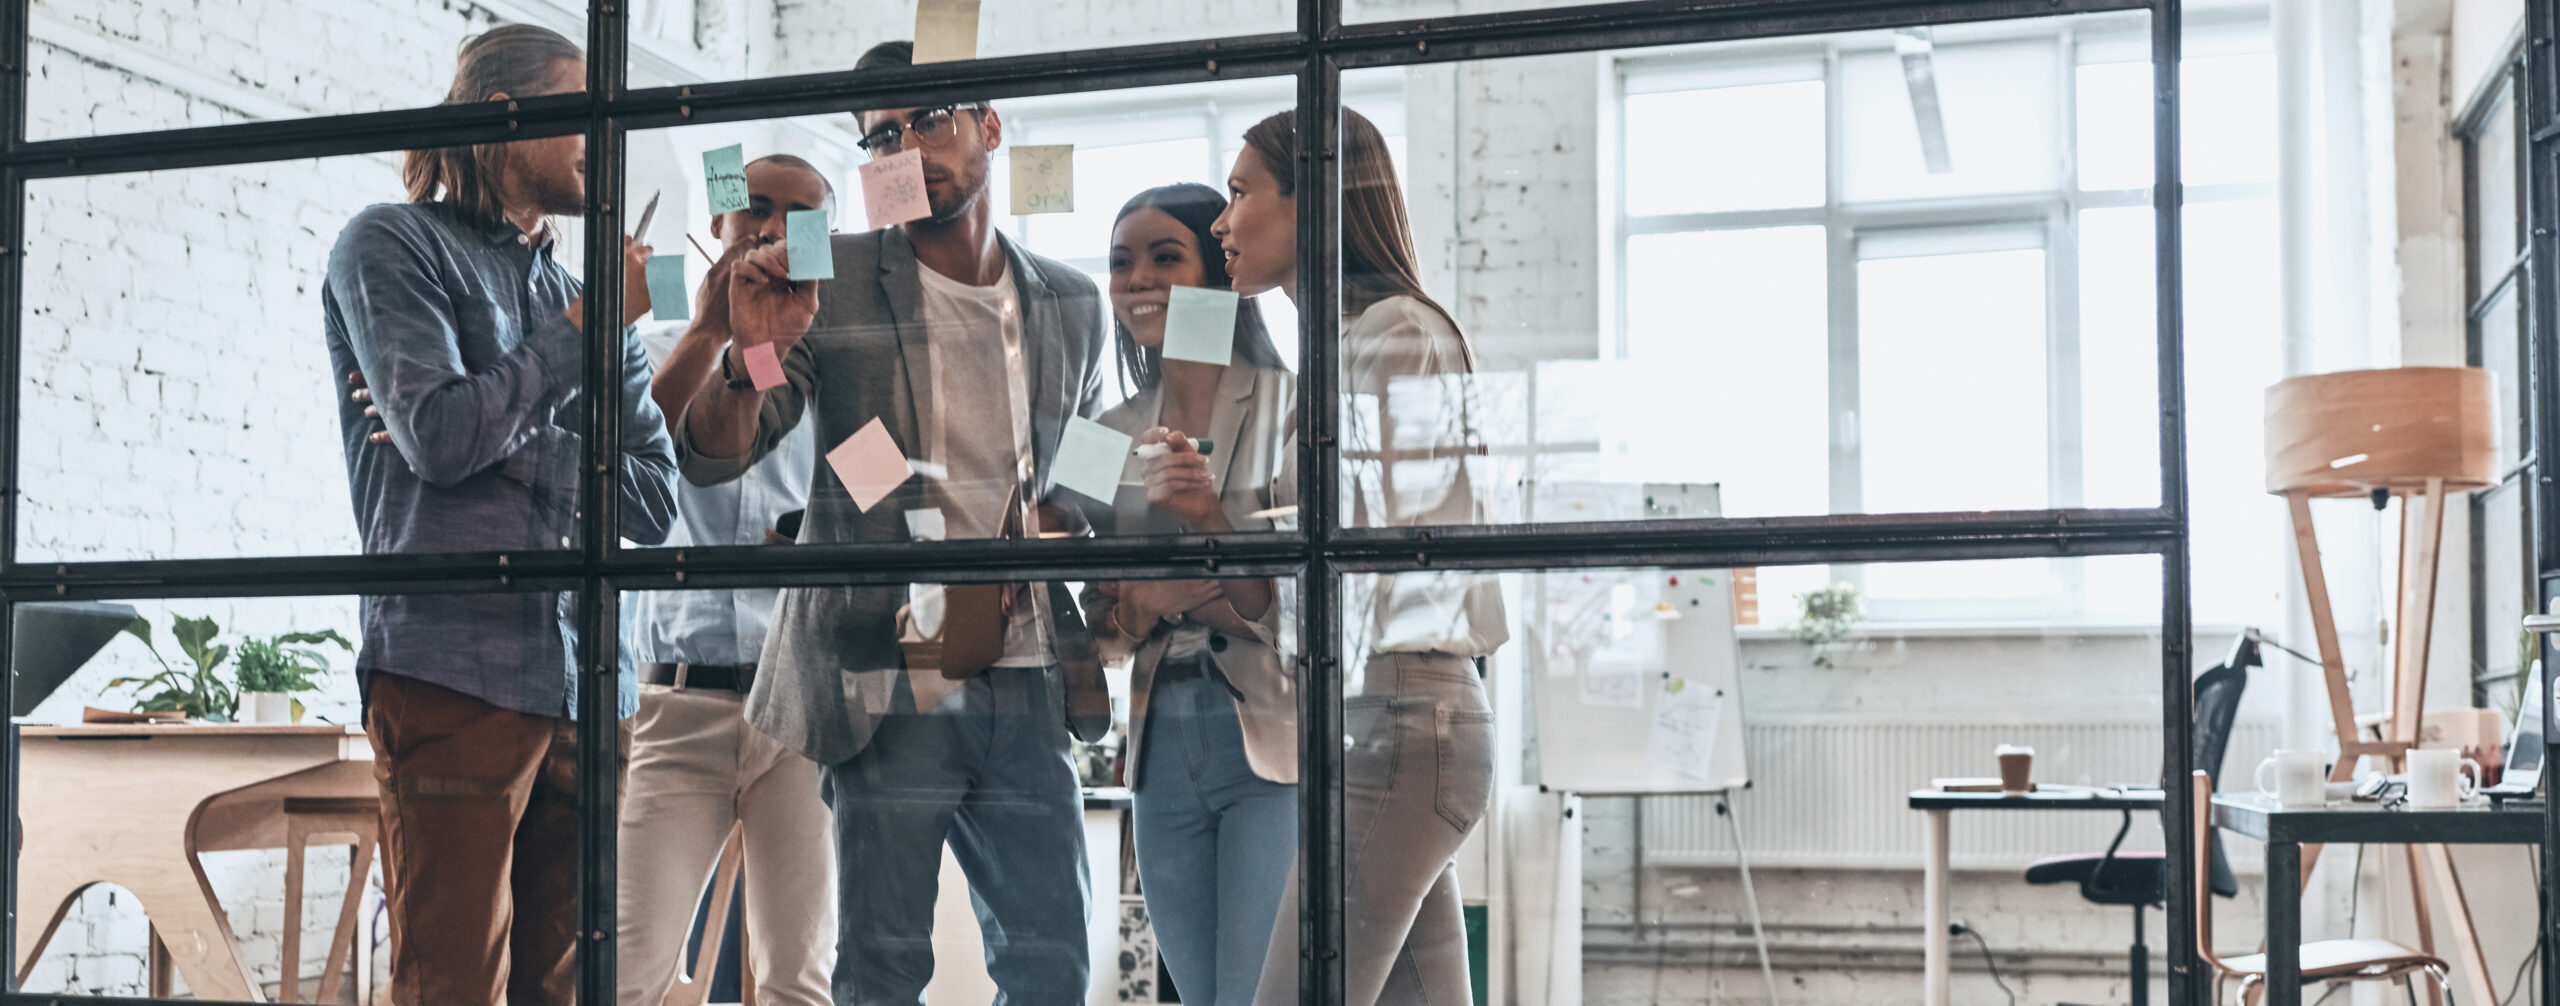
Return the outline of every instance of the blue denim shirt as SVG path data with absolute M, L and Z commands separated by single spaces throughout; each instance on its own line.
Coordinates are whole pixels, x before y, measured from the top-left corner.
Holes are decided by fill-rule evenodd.
M 731 590 L 634 591 L 626 594 L 623 623 L 626 652 L 639 661 L 733 666 L 758 662 L 779 592 L 778 587 Z M 737 480 L 702 487 L 679 479 L 676 490 L 680 518 L 664 544 L 713 546 L 762 545 L 782 514 L 805 507 L 815 462 L 812 424 L 802 424 Z M 639 338 L 653 363 L 662 363 L 685 329 L 681 323 L 641 331 Z
M 582 510 L 578 500 L 582 434 L 581 335 L 563 313 L 580 295 L 580 283 L 539 243 L 508 223 L 471 221 L 445 202 L 372 205 L 349 222 L 331 254 L 322 300 L 332 374 L 363 373 L 392 443 L 369 443 L 372 420 L 333 382 L 355 515 L 367 554 L 559 550 L 574 547 Z M 387 673 L 450 688 L 506 709 L 541 716 L 574 716 L 578 692 L 574 596 L 555 592 L 388 595 L 365 597 L 359 674 Z M 624 340 L 620 535 L 646 545 L 663 541 L 674 519 L 675 459 L 663 420 L 648 395 L 649 363 L 636 340 Z M 626 660 L 619 704 L 625 716 L 636 707 L 636 687 Z

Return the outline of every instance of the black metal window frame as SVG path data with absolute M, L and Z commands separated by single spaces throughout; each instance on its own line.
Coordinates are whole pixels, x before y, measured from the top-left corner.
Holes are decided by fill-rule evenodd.
M 1341 744 L 1342 714 L 1338 597 L 1342 575 L 1416 570 L 1756 565 L 2136 554 L 2161 556 L 2163 766 L 2174 779 L 2188 771 L 2191 646 L 2183 378 L 2178 107 L 2180 0 L 1660 0 L 1345 25 L 1342 0 L 1301 0 L 1295 32 L 642 89 L 627 87 L 627 10 L 616 0 L 589 0 L 587 92 L 482 105 L 437 107 L 40 141 L 25 138 L 30 0 L 0 0 L 0 474 L 0 654 L 6 654 L 14 604 L 26 601 L 563 590 L 579 592 L 582 767 L 582 928 L 577 974 L 582 1002 L 610 1002 L 614 987 L 615 794 L 610 780 L 618 590 L 630 589 L 1219 575 L 1297 576 L 1300 593 L 1300 672 L 1321 685 L 1301 689 L 1302 1001 L 1340 1002 L 1343 977 Z M 1652 521 L 1637 527 L 1598 524 L 1409 528 L 1337 527 L 1335 312 L 1301 311 L 1301 533 L 1251 536 L 693 549 L 621 549 L 615 535 L 619 408 L 609 395 L 586 395 L 585 521 L 575 548 L 559 552 L 26 563 L 16 561 L 26 189 L 30 180 L 263 162 L 584 133 L 588 154 L 585 387 L 617 387 L 621 274 L 617 269 L 626 132 L 637 129 L 1253 77 L 1295 77 L 1304 147 L 1299 276 L 1304 303 L 1332 302 L 1338 258 L 1336 128 L 1343 70 L 2122 10 L 2148 10 L 2152 43 L 2161 491 L 2159 507 Z M 2207 1001 L 2193 943 L 2187 790 L 2169 787 L 2164 833 L 2171 865 L 2168 958 L 2172 1003 Z M 2548 48 L 2539 46 L 2535 192 L 2551 191 Z M 0 945 L 16 947 L 16 859 L 0 875 Z M 15 822 L 19 790 L 14 763 L 0 767 L 0 810 Z M 0 1006 L 53 1003 L 64 997 L 0 990 Z M 2551 207 L 2541 199 L 2533 243 L 2547 254 Z M 2552 11 L 2535 3 L 2535 39 L 2548 38 Z

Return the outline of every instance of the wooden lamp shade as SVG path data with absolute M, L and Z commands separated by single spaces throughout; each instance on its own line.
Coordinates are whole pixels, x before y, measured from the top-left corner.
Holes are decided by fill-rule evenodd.
M 2270 386 L 2265 399 L 2266 489 L 2273 494 L 2303 492 L 2312 497 L 2364 496 L 2379 488 L 2395 493 L 2423 492 L 2431 479 L 2441 479 L 2445 491 L 2472 491 L 2495 485 L 2498 479 L 2494 381 L 2486 369 L 2466 367 L 2406 367 L 2299 376 Z

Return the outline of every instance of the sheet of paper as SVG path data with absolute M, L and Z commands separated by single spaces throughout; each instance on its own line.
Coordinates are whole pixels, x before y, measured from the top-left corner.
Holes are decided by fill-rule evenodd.
M 1115 496 L 1134 438 L 1089 419 L 1076 417 L 1069 420 L 1051 465 L 1052 481 L 1101 502 L 1110 502 Z
M 1670 688 L 1669 684 L 1686 684 L 1683 678 L 1670 678 L 1655 704 L 1647 742 L 1646 758 L 1651 765 L 1708 782 L 1723 700 L 1716 689 L 1705 687 Z
M 1074 212 L 1073 145 L 1025 145 L 1009 147 L 1011 213 L 1018 215 Z
M 875 418 L 827 454 L 827 461 L 844 485 L 858 510 L 866 512 L 914 474 L 905 457 L 880 418 Z
M 789 266 L 789 278 L 793 280 L 816 280 L 833 279 L 835 275 L 833 263 L 828 210 L 794 210 L 787 215 L 787 255 Z
M 946 520 L 942 510 L 937 507 L 906 510 L 904 514 L 906 525 L 912 539 L 919 541 L 943 541 L 946 536 Z
M 919 0 L 912 61 L 917 64 L 973 59 L 977 58 L 980 0 Z
M 908 149 L 895 154 L 862 164 L 859 169 L 869 230 L 877 230 L 929 216 L 931 212 L 922 171 L 920 150 Z
M 1644 706 L 1644 687 L 1647 677 L 1640 662 L 1607 653 L 1593 654 L 1583 671 L 1579 686 L 1580 699 L 1585 705 L 1597 708 L 1640 709 Z
M 765 391 L 785 384 L 787 379 L 775 350 L 771 344 L 757 344 L 745 348 L 742 352 L 742 357 L 755 389 L 759 391 Z
M 703 155 L 706 181 L 707 211 L 714 215 L 745 210 L 750 204 L 744 171 L 743 151 L 741 145 L 732 145 L 707 151 Z
M 682 254 L 650 256 L 646 264 L 646 285 L 650 299 L 653 319 L 661 321 L 685 320 L 690 318 L 685 272 L 685 258 Z
M 1181 286 L 1170 289 L 1163 349 L 1164 358 L 1226 366 L 1231 363 L 1236 321 L 1240 304 L 1239 296 L 1233 291 Z

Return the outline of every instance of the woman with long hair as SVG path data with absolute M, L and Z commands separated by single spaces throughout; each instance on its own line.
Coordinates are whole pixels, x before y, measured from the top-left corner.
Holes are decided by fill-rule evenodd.
M 1132 655 L 1128 744 L 1139 876 L 1163 957 L 1186 1001 L 1208 1006 L 1247 1006 L 1253 999 L 1296 850 L 1296 721 L 1293 682 L 1277 648 L 1280 617 L 1270 580 L 1230 579 L 1096 583 L 1084 591 L 1087 621 L 1107 656 Z M 1227 202 L 1207 185 L 1177 184 L 1142 191 L 1121 209 L 1111 234 L 1109 290 L 1118 358 L 1133 395 L 1098 420 L 1157 444 L 1191 430 L 1212 444 L 1198 472 L 1206 481 L 1158 507 L 1139 497 L 1117 500 L 1109 525 L 1119 534 L 1268 529 L 1269 488 L 1289 426 L 1295 386 L 1254 304 L 1240 304 L 1226 365 L 1165 357 L 1164 346 L 1173 291 L 1180 286 L 1226 291 L 1232 286 L 1209 229 Z
M 1477 666 L 1508 638 L 1498 587 L 1487 574 L 1432 572 L 1387 575 L 1345 583 L 1344 816 L 1348 1004 L 1370 1006 L 1395 989 L 1390 1001 L 1466 1002 L 1470 994 L 1466 945 L 1453 855 L 1486 812 L 1493 777 L 1491 712 Z M 1372 527 L 1479 523 L 1483 513 L 1466 464 L 1478 441 L 1471 412 L 1472 349 L 1450 315 L 1422 290 L 1406 211 L 1383 137 L 1365 117 L 1345 109 L 1341 137 L 1341 458 L 1344 523 Z M 1213 229 L 1240 294 L 1282 289 L 1303 311 L 1329 308 L 1300 298 L 1296 194 L 1306 178 L 1293 113 L 1281 113 L 1250 127 L 1229 179 L 1231 205 Z M 1264 969 L 1258 1001 L 1273 1005 L 1297 1001 L 1296 883 L 1290 884 Z M 1147 473 L 1151 495 L 1192 492 L 1199 457 L 1175 444 Z M 1294 449 L 1272 489 L 1275 507 L 1295 503 Z

